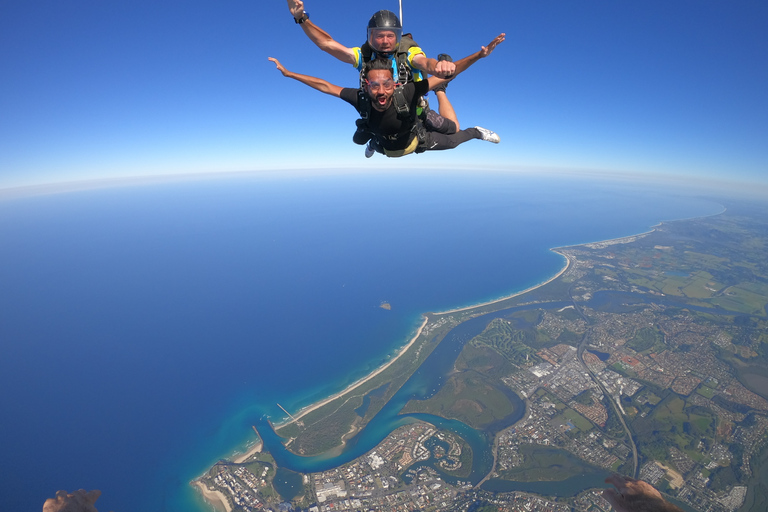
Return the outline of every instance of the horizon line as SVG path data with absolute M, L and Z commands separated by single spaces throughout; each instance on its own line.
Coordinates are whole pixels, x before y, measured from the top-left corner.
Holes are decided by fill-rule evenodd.
M 344 165 L 307 167 L 309 166 L 277 167 L 254 170 L 202 171 L 126 175 L 110 177 L 78 178 L 40 183 L 0 186 L 0 200 L 25 197 L 129 186 L 138 186 L 196 180 L 253 175 L 267 176 L 285 173 L 292 177 L 312 175 L 319 176 L 354 174 L 370 174 L 371 169 L 377 172 L 384 171 L 393 174 L 442 171 L 447 172 L 465 171 L 470 172 L 483 171 L 487 172 L 547 176 L 567 175 L 573 177 L 600 177 L 626 180 L 652 182 L 656 181 L 684 183 L 693 185 L 699 189 L 717 188 L 718 193 L 723 191 L 719 187 L 726 186 L 730 189 L 740 189 L 752 196 L 768 195 L 768 181 L 756 181 L 743 177 L 729 179 L 666 173 L 576 167 L 565 167 L 515 164 L 507 166 L 491 165 L 470 167 L 466 165 L 444 166 L 396 167 L 384 165 L 365 167 Z M 695 182 L 691 183 L 691 178 L 696 178 Z

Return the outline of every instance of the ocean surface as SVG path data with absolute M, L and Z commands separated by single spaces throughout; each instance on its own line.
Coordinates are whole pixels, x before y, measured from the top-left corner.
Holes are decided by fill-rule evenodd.
M 277 403 L 291 411 L 329 395 L 383 363 L 413 336 L 424 312 L 451 309 L 499 298 L 542 282 L 560 270 L 564 261 L 548 248 L 643 233 L 661 221 L 717 214 L 723 205 L 684 188 L 624 179 L 503 173 L 422 171 L 414 172 L 252 174 L 136 184 L 0 200 L 0 492 L 4 510 L 35 511 L 59 489 L 101 489 L 97 509 L 117 512 L 210 510 L 188 484 L 218 459 L 244 449 L 254 438 L 252 427 L 264 413 L 277 420 L 284 416 Z M 379 307 L 384 300 L 393 306 L 389 311 Z

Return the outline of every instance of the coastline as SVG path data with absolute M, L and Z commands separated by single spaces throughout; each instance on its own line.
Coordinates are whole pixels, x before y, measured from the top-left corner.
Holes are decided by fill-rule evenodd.
M 214 491 L 209 490 L 206 485 L 196 479 L 193 484 L 201 493 L 206 502 L 210 504 L 215 510 L 226 512 L 232 512 L 232 509 L 224 494 L 218 490 Z
M 222 512 L 232 512 L 232 508 L 226 497 L 221 491 L 215 490 L 210 490 L 201 480 L 204 475 L 200 476 L 189 483 L 196 488 L 202 495 L 205 501 L 209 504 L 216 510 Z M 260 440 L 244 453 L 232 459 L 235 464 L 242 464 L 255 454 L 260 452 L 263 448 L 263 441 Z
M 275 429 L 292 424 L 299 420 L 306 415 L 323 406 L 343 396 L 364 384 L 377 376 L 385 370 L 407 352 L 410 347 L 414 344 L 421 334 L 429 319 L 425 315 L 422 323 L 415 334 L 407 344 L 401 348 L 397 355 L 383 365 L 364 377 L 354 382 L 342 390 L 324 399 L 303 408 L 296 414 L 290 418 L 274 424 Z
M 394 357 L 358 380 L 348 385 L 344 389 L 325 398 L 301 408 L 297 413 L 274 424 L 275 430 L 293 424 L 312 412 L 340 398 L 344 397 L 382 373 L 403 356 L 416 342 L 430 322 L 437 317 L 469 311 L 500 303 L 526 294 L 543 287 L 562 277 L 568 271 L 578 267 L 578 260 L 568 256 L 570 248 L 586 247 L 629 243 L 645 237 L 655 232 L 665 221 L 653 225 L 649 230 L 640 233 L 590 242 L 552 247 L 549 250 L 563 257 L 565 261 L 560 269 L 549 277 L 522 290 L 500 297 L 470 305 L 438 312 L 426 312 L 421 314 L 423 320 L 418 328 L 407 344 L 400 348 Z M 493 448 L 494 459 L 492 468 L 474 488 L 477 488 L 489 479 L 496 467 L 496 448 L 498 441 L 498 435 L 493 438 Z M 359 429 L 354 424 L 342 438 L 341 446 L 345 445 L 348 438 Z M 235 462 L 242 462 L 258 451 L 252 448 L 246 454 L 239 457 Z M 202 492 L 208 501 L 212 501 L 218 497 Z M 462 322 L 473 315 L 457 316 Z M 514 424 L 525 422 L 527 415 L 519 420 Z M 205 486 L 195 483 L 202 491 Z M 503 306 L 491 311 L 502 310 Z M 261 449 L 263 443 L 257 443 Z M 227 512 L 231 511 L 227 506 Z
M 396 356 L 366 376 L 354 382 L 342 390 L 324 399 L 304 407 L 291 417 L 274 424 L 275 429 L 281 428 L 294 423 L 313 411 L 343 396 L 369 381 L 385 370 L 407 352 L 421 334 L 428 321 L 427 314 L 423 314 L 424 320 L 415 334 L 407 344 L 403 346 Z M 563 275 L 571 267 L 571 260 L 564 254 L 557 251 L 558 247 L 549 249 L 564 257 L 566 261 L 564 266 L 553 276 L 537 284 L 525 289 L 500 298 L 477 304 L 445 311 L 433 313 L 433 315 L 438 316 L 464 311 L 504 301 L 529 292 L 548 284 Z
M 446 311 L 434 313 L 436 315 L 444 315 L 468 310 L 493 304 L 507 300 L 524 294 L 546 285 L 563 275 L 570 267 L 572 261 L 566 255 L 558 251 L 557 249 L 561 249 L 562 247 L 550 248 L 549 250 L 558 254 L 559 254 L 565 258 L 566 262 L 559 272 L 550 278 L 521 291 L 513 293 L 507 296 L 485 302 Z
M 263 441 L 259 440 L 256 444 L 244 453 L 235 458 L 234 458 L 233 462 L 237 464 L 243 463 L 249 459 L 252 456 L 257 453 L 261 452 L 263 445 Z

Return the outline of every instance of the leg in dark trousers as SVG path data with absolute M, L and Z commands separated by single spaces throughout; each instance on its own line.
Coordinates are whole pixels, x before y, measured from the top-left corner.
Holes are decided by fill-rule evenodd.
M 458 131 L 452 134 L 447 134 L 429 131 L 426 132 L 426 145 L 425 150 L 441 150 L 452 149 L 463 143 L 473 139 L 482 139 L 482 134 L 475 128 L 469 128 L 467 129 Z

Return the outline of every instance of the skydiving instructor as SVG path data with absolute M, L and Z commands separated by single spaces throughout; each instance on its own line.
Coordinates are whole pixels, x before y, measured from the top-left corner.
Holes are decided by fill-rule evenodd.
M 409 38 L 402 38 L 402 26 L 396 16 L 388 11 L 379 11 L 370 19 L 366 43 L 359 47 L 347 47 L 339 43 L 309 19 L 309 15 L 304 9 L 304 0 L 287 0 L 289 9 L 294 18 L 295 23 L 299 24 L 309 39 L 322 50 L 342 61 L 352 65 L 361 73 L 365 63 L 381 56 L 391 57 L 399 52 L 405 52 L 410 69 L 404 71 L 412 73 L 413 77 L 401 76 L 394 76 L 401 85 L 411 81 L 421 81 L 428 74 L 443 78 L 450 78 L 455 72 L 456 64 L 448 60 L 439 60 L 432 58 L 427 58 L 425 53 Z M 403 70 L 395 70 L 396 73 Z

